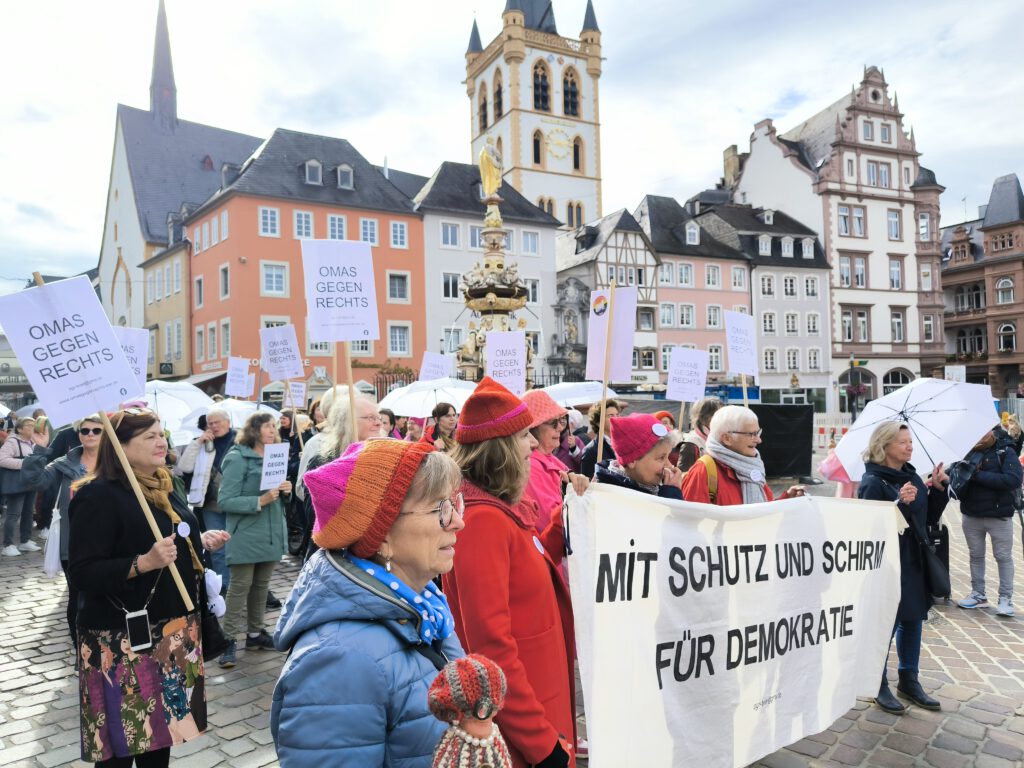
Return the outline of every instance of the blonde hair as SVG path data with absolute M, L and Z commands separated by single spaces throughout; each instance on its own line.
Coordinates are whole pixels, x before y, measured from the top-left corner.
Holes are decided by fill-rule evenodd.
M 321 432 L 320 455 L 325 460 L 330 461 L 340 456 L 351 443 L 355 442 L 355 435 L 352 431 L 352 421 L 350 417 L 350 404 L 346 387 L 335 387 L 339 391 L 327 412 L 327 418 Z M 357 392 L 354 399 L 358 410 L 358 403 L 365 402 L 376 408 L 375 402 L 367 396 Z M 327 398 L 325 394 L 320 408 L 324 411 Z
M 864 461 L 879 464 L 884 463 L 886 457 L 885 450 L 897 437 L 901 430 L 910 430 L 904 422 L 886 421 L 878 425 L 871 434 L 867 448 L 862 457 Z
M 510 435 L 468 444 L 458 443 L 452 452 L 452 457 L 460 468 L 464 478 L 488 493 L 510 504 L 518 502 L 522 495 L 529 477 L 529 460 L 522 459 L 516 435 Z

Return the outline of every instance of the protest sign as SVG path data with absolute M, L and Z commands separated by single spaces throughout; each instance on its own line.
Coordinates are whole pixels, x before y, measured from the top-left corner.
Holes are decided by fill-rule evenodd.
M 248 359 L 240 357 L 229 357 L 227 374 L 225 384 L 225 395 L 232 396 L 249 397 L 252 393 L 252 387 L 249 383 L 249 363 Z
M 247 377 L 247 397 L 252 395 L 255 389 L 256 381 L 256 373 L 249 373 Z
M 754 319 L 752 315 L 736 311 L 724 310 L 726 329 L 726 336 L 728 359 L 728 371 L 735 374 L 744 374 L 756 377 L 758 370 L 758 361 L 756 337 Z
M 371 246 L 364 242 L 337 240 L 301 240 L 309 334 L 312 341 L 329 342 L 378 339 L 380 334 Z
M 707 351 L 686 348 L 679 346 L 671 348 L 666 393 L 666 398 L 685 402 L 694 402 L 704 397 L 709 361 L 709 355 Z
M 419 381 L 433 380 L 452 376 L 453 366 L 453 357 L 438 353 L 428 351 L 424 351 L 419 376 Z M 487 337 L 489 342 L 490 336 Z
M 743 767 L 809 734 L 820 733 L 853 707 L 857 697 L 876 696 L 901 592 L 897 530 L 902 516 L 891 503 L 810 497 L 753 505 L 722 507 L 668 500 L 602 484 L 592 484 L 585 497 L 568 494 L 569 573 L 592 768 L 666 766 Z
M 119 403 L 138 393 L 139 382 L 114 334 L 88 278 L 81 276 L 17 292 L 0 297 L 0 323 L 37 397 L 54 425 L 63 425 L 99 411 L 117 410 Z
M 949 381 L 961 383 L 966 383 L 966 365 L 945 365 L 944 375 L 945 381 Z
M 608 381 L 625 382 L 631 381 L 632 369 L 632 356 L 636 318 L 637 287 L 616 287 L 614 293 L 613 326 L 609 354 Z M 605 374 L 605 355 L 609 309 L 609 290 L 597 290 L 591 292 L 587 344 L 587 355 L 586 378 L 602 382 Z
M 264 446 L 264 450 L 260 491 L 264 491 L 276 488 L 287 479 L 288 460 L 290 445 L 286 443 L 277 443 Z
M 260 333 L 262 352 L 262 366 L 272 379 L 284 380 L 303 377 L 303 369 L 294 325 L 288 324 L 280 326 L 261 328 Z
M 518 396 L 526 392 L 526 375 L 527 361 L 525 331 L 491 331 L 486 336 L 486 364 L 485 373 Z
M 283 407 L 290 408 L 304 409 L 306 407 L 307 393 L 307 383 L 304 381 L 289 381 L 287 384 L 283 401 Z
M 130 399 L 135 396 L 142 396 L 145 392 L 147 373 L 147 365 L 149 349 L 149 331 L 145 329 L 132 328 L 117 326 L 112 326 L 112 330 L 120 345 L 128 363 L 138 380 L 139 388 L 129 396 L 123 399 Z

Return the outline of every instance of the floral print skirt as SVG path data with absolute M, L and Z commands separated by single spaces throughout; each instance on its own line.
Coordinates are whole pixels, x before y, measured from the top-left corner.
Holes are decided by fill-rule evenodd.
M 82 760 L 96 762 L 114 757 L 126 757 L 169 747 L 196 738 L 206 729 L 207 719 L 201 639 L 201 619 L 198 613 L 162 621 L 152 626 L 152 648 L 137 652 L 131 650 L 125 629 L 101 630 L 78 627 L 78 639 Z

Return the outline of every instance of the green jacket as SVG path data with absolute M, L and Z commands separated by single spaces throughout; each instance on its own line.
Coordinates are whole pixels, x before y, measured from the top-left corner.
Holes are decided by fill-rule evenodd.
M 278 561 L 286 552 L 286 525 L 283 502 L 280 498 L 260 509 L 259 502 L 263 460 L 253 449 L 242 445 L 234 445 L 227 453 L 221 465 L 222 480 L 218 496 L 219 507 L 226 515 L 226 526 L 231 538 L 225 547 L 228 565 Z

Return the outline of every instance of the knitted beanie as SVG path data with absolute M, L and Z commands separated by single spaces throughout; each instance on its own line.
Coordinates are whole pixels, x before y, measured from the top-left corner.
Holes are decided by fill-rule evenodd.
M 630 416 L 610 418 L 609 423 L 611 444 L 619 465 L 626 466 L 641 458 L 649 452 L 657 442 L 668 434 L 668 428 L 652 415 L 639 413 Z
M 669 419 L 674 427 L 676 423 L 675 417 L 669 412 L 665 410 L 661 410 L 654 414 L 654 418 L 660 421 L 665 418 Z
M 533 389 L 526 392 L 522 399 L 529 409 L 533 416 L 533 420 L 530 425 L 531 429 L 558 418 L 567 415 L 567 410 L 555 402 L 547 393 L 540 389 Z
M 482 720 L 497 714 L 503 705 L 507 685 L 505 675 L 499 666 L 488 658 L 475 653 L 447 663 L 431 684 L 428 694 L 428 705 L 434 716 L 445 722 L 456 722 L 468 715 Z
M 384 538 L 394 523 L 421 463 L 434 450 L 429 444 L 388 439 L 375 439 L 362 443 L 353 443 L 338 459 L 309 471 L 302 478 L 311 498 L 316 519 L 312 536 L 317 545 L 324 549 L 333 550 L 347 548 L 357 557 L 368 558 L 377 553 Z
M 512 435 L 531 426 L 533 418 L 527 405 L 501 384 L 489 377 L 484 377 L 462 407 L 454 439 L 459 443 L 467 444 L 481 442 L 488 439 Z

